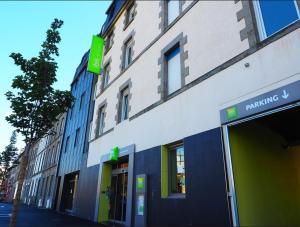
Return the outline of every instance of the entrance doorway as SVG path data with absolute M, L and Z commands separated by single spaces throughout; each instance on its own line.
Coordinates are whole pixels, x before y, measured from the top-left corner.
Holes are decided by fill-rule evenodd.
M 72 213 L 73 211 L 74 201 L 76 194 L 78 179 L 79 173 L 73 173 L 71 174 L 65 176 L 65 177 L 63 189 L 62 200 L 61 210 L 68 213 Z
M 111 183 L 109 199 L 110 206 L 109 213 L 109 220 L 113 222 L 122 223 L 126 222 L 126 215 L 127 197 L 128 175 L 128 160 L 123 160 L 123 162 L 117 163 L 112 165 L 112 172 Z
M 55 210 L 57 209 L 57 205 L 59 193 L 60 185 L 61 181 L 61 177 L 59 176 L 57 180 L 57 183 L 55 193 L 55 197 L 54 204 L 52 208 Z
M 300 127 L 300 106 L 281 110 L 280 110 L 251 119 L 233 123 L 224 127 L 225 137 L 227 170 L 230 189 L 230 193 L 233 197 L 231 201 L 233 217 L 233 224 L 243 226 L 300 226 Z

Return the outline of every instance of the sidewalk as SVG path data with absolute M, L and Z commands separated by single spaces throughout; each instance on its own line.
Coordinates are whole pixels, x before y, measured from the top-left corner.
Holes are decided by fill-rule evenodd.
M 96 224 L 92 222 L 75 217 L 59 214 L 54 211 L 45 209 L 39 209 L 32 207 L 23 205 L 20 207 L 19 214 L 17 223 L 17 227 L 103 227 L 103 225 Z M 8 227 L 10 218 L 12 204 L 0 203 L 0 227 Z

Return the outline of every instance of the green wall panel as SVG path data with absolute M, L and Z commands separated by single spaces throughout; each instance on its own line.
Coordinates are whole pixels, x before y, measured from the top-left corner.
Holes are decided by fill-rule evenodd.
M 100 199 L 99 203 L 100 205 L 99 207 L 98 222 L 103 222 L 108 221 L 109 209 L 109 199 L 105 193 L 101 193 L 107 190 L 108 189 L 106 188 L 111 186 L 111 184 L 112 166 L 109 164 L 103 163 L 102 169 L 102 173 L 100 189 Z
M 168 183 L 168 151 L 167 146 L 163 145 L 162 147 L 161 145 L 161 197 L 163 198 L 167 198 L 169 194 Z
M 300 220 L 300 147 L 285 149 L 286 143 L 282 137 L 265 127 L 254 122 L 250 123 L 234 126 L 229 129 L 232 160 L 234 178 L 236 191 L 240 225 L 243 226 L 300 226 Z

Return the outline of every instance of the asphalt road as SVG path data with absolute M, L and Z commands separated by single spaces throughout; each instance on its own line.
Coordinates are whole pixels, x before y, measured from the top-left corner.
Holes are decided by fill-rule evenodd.
M 17 222 L 17 227 L 103 227 L 102 225 L 98 225 L 94 223 L 74 217 L 61 214 L 59 214 L 51 210 L 43 209 L 39 209 L 23 205 L 20 208 L 20 210 Z M 0 227 L 8 227 L 10 218 L 11 208 L 11 204 L 0 203 Z

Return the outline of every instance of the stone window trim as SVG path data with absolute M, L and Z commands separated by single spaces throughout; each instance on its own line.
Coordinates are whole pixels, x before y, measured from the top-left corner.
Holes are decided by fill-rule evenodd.
M 108 48 L 106 45 L 105 43 L 104 51 L 104 55 L 106 55 L 112 47 L 114 43 L 114 39 L 115 35 L 114 31 L 114 27 L 107 33 L 105 41 L 106 43 L 107 37 L 111 36 L 110 37 L 110 45 Z
M 135 32 L 136 34 L 135 30 L 132 30 L 128 35 L 124 41 L 123 40 L 123 44 L 121 50 L 121 54 L 120 58 L 121 62 L 120 67 L 120 72 L 124 71 L 128 66 L 129 68 L 129 65 L 131 65 L 133 61 L 134 51 L 135 39 L 134 41 Z M 127 45 L 126 44 L 131 40 L 132 40 L 132 44 L 131 42 L 132 48 L 132 59 L 131 63 L 127 66 L 125 68 L 125 59 L 126 49 Z
M 243 28 L 240 32 L 240 38 L 243 42 L 246 38 L 248 41 L 250 49 L 252 47 L 258 46 L 257 45 L 260 41 L 255 12 L 253 2 L 252 2 L 248 0 L 235 0 L 235 4 L 241 2 L 243 8 L 236 13 L 237 19 L 239 23 L 243 18 L 245 22 L 245 28 Z
M 174 23 L 171 27 L 170 25 L 167 30 L 161 33 L 155 38 L 140 52 L 138 54 L 132 61 L 132 64 L 136 61 L 147 51 L 156 43 L 163 37 L 165 33 L 169 31 L 174 25 Z M 183 13 L 175 20 L 179 20 L 189 12 L 199 1 L 193 1 L 187 8 L 183 10 Z M 109 83 L 107 87 L 109 87 L 117 81 L 126 71 L 131 65 L 122 71 L 120 71 L 118 75 Z M 95 97 L 97 98 L 102 94 L 100 93 Z
M 103 129 L 105 128 L 105 119 L 107 114 L 106 110 L 107 106 L 107 101 L 106 99 L 100 103 L 97 108 L 97 112 L 96 127 L 94 131 L 95 137 L 96 138 L 97 138 L 103 134 L 104 133 L 104 129 L 101 133 L 100 130 L 99 126 L 100 116 L 100 111 L 103 107 L 104 114 Z
M 129 1 L 128 2 L 128 3 L 126 7 L 123 23 L 124 27 L 123 26 L 123 31 L 125 31 L 129 26 L 136 16 L 137 14 L 137 0 L 131 0 Z M 129 11 L 127 10 L 131 7 L 133 7 L 134 15 L 133 19 L 129 20 L 128 19 L 128 15 Z
M 236 13 L 238 22 L 244 19 L 246 24 L 245 28 L 240 31 L 240 37 L 241 41 L 248 39 L 250 49 L 251 48 L 256 47 L 264 40 L 260 40 L 260 38 L 258 28 L 258 24 L 256 19 L 256 15 L 254 7 L 253 2 L 249 0 L 235 0 L 235 4 L 241 2 L 242 6 L 242 9 Z M 299 10 L 300 10 L 300 0 L 296 0 L 297 5 Z
M 101 89 L 100 93 L 104 93 L 103 92 L 106 88 L 108 86 L 104 87 L 104 80 L 105 72 L 104 68 L 105 69 L 110 72 L 111 70 L 111 65 L 112 59 L 110 56 L 109 58 L 103 65 L 102 75 L 101 82 Z M 110 75 L 109 77 L 108 75 L 108 81 L 109 79 Z
M 168 9 L 167 5 L 168 1 L 166 0 L 160 0 L 159 5 L 160 10 L 159 15 L 160 21 L 159 25 L 159 29 L 162 33 L 163 32 L 168 29 L 167 28 L 171 26 L 178 21 L 176 19 L 173 21 L 168 25 Z M 179 13 L 178 18 L 183 12 L 183 5 L 185 4 L 186 0 L 178 0 L 179 2 Z
M 180 33 L 177 37 L 172 40 L 168 45 L 161 50 L 161 54 L 159 59 L 158 60 L 158 65 L 160 66 L 160 70 L 158 73 L 158 79 L 160 80 L 160 84 L 158 87 L 158 92 L 161 96 L 161 100 L 167 100 L 165 99 L 169 96 L 167 93 L 167 66 L 166 55 L 175 48 L 178 47 L 180 48 L 180 52 L 181 82 L 181 86 L 182 88 L 185 84 L 185 77 L 189 75 L 189 67 L 185 65 L 187 64 L 185 62 L 188 58 L 188 52 L 189 51 L 185 50 L 185 46 L 187 43 L 187 37 L 186 35 L 185 37 L 183 33 Z
M 128 120 L 129 118 L 129 114 L 131 110 L 131 106 L 132 92 L 131 94 L 132 83 L 131 79 L 129 79 L 119 87 L 119 91 L 117 95 L 116 113 L 115 118 L 116 124 L 122 123 L 121 122 L 120 120 L 121 116 L 121 112 L 122 104 L 121 106 L 122 100 L 122 92 L 126 89 L 128 89 Z

